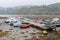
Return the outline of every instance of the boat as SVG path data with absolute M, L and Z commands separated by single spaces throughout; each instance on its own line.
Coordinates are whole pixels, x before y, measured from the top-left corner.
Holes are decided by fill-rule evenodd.
M 30 24 L 25 24 L 20 27 L 21 28 L 29 28 L 30 26 Z

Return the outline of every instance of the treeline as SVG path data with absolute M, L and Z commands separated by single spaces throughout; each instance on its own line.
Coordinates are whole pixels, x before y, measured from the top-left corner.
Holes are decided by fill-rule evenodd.
M 20 6 L 9 8 L 2 8 L 1 6 L 0 10 L 0 14 L 5 15 L 60 15 L 60 3 L 54 3 L 56 4 L 51 4 L 47 6 L 46 5 L 38 6 Z

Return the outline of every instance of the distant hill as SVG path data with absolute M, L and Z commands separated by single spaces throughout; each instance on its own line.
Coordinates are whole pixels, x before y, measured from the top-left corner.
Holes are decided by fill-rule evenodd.
M 60 3 L 56 3 L 54 4 L 48 5 L 48 7 L 49 7 L 53 10 L 60 10 Z
M 54 3 L 56 4 L 51 4 L 47 6 L 46 5 L 38 6 L 25 5 L 23 6 L 18 6 L 10 8 L 4 8 L 0 7 L 0 14 L 4 15 L 8 14 L 6 15 L 60 15 L 60 3 Z

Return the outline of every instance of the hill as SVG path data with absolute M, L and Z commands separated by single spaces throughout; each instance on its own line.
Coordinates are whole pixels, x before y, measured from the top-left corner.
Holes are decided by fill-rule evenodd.
M 0 8 L 0 14 L 5 15 L 60 15 L 60 3 L 54 3 L 56 4 L 51 4 L 47 6 L 46 5 L 38 6 L 24 5 L 26 6 L 18 6 L 10 8 Z

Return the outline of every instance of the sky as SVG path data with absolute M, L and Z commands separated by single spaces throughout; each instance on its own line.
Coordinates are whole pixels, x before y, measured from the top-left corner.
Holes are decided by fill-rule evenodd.
M 17 6 L 30 5 L 40 5 L 38 6 L 43 5 L 47 5 L 55 3 L 60 3 L 60 0 L 0 0 L 0 7 L 13 7 Z

